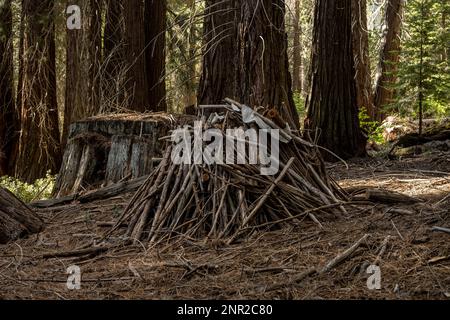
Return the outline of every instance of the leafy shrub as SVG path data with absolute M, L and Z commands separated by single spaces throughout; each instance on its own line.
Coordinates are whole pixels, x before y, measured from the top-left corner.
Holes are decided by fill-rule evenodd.
M 379 122 L 371 120 L 370 116 L 369 116 L 365 107 L 362 107 L 359 112 L 359 120 L 361 129 L 368 135 L 368 140 L 374 142 L 378 144 L 382 144 L 385 142 L 383 137 L 382 134 L 383 130 Z
M 55 181 L 55 176 L 50 175 L 50 173 L 47 173 L 46 177 L 41 179 L 36 180 L 33 184 L 29 184 L 8 176 L 0 177 L 0 186 L 10 191 L 14 194 L 20 199 L 26 203 L 38 200 L 50 199 Z

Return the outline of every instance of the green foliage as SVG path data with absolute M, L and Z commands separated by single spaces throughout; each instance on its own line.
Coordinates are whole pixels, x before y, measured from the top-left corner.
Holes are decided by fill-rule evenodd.
M 427 0 L 411 0 L 407 3 L 404 21 L 404 28 L 399 67 L 399 82 L 397 88 L 397 99 L 394 105 L 395 109 L 404 115 L 418 115 L 420 93 L 423 96 L 424 117 L 435 117 L 450 116 L 450 74 L 449 55 L 450 32 L 446 21 L 450 13 L 450 5 L 449 1 Z
M 44 178 L 36 180 L 33 184 L 29 184 L 8 176 L 0 177 L 0 186 L 10 191 L 14 194 L 20 199 L 26 203 L 38 200 L 42 200 L 51 198 L 51 194 L 54 186 L 55 181 L 55 177 L 47 173 L 47 176 Z
M 302 94 L 298 92 L 294 92 L 293 95 L 294 102 L 300 119 L 301 121 L 304 119 L 305 115 L 305 100 Z
M 359 112 L 359 120 L 361 129 L 368 135 L 368 140 L 374 142 L 378 144 L 382 144 L 385 142 L 383 137 L 382 134 L 382 129 L 379 122 L 375 121 L 372 121 L 370 117 L 367 112 L 367 109 L 364 107 L 362 107 Z

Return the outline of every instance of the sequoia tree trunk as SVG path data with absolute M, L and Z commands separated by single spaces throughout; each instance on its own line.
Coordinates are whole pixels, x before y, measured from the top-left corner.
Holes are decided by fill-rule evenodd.
M 94 0 L 90 0 L 90 4 L 89 8 L 90 12 L 89 17 L 90 21 L 89 26 L 88 41 L 89 49 L 89 69 L 88 88 L 90 89 L 88 99 L 90 108 L 90 112 L 87 116 L 95 114 L 100 110 L 101 99 L 101 76 L 100 72 L 103 61 L 102 60 L 102 14 L 103 8 L 102 1 Z
M 149 97 L 147 76 L 146 74 L 145 43 L 144 2 L 140 0 L 127 0 L 123 2 L 124 26 L 124 37 L 125 43 L 124 48 L 126 53 L 125 57 L 127 62 L 126 91 L 126 106 L 131 110 L 142 112 L 146 111 L 149 105 Z
M 10 165 L 11 161 L 14 156 L 15 145 L 17 144 L 17 138 L 19 130 L 18 116 L 16 111 L 13 90 L 13 50 L 12 27 L 12 21 L 11 0 L 7 0 L 0 3 L 0 176 L 12 174 Z
M 21 104 L 21 130 L 18 157 L 16 164 L 16 176 L 24 181 L 31 182 L 46 175 L 47 171 L 54 173 L 58 171 L 61 161 L 60 138 L 56 93 L 55 50 L 54 1 L 50 0 L 35 1 L 31 0 L 23 0 L 23 46 L 22 65 L 19 76 L 21 80 L 19 84 L 20 89 L 19 93 Z
M 302 2 L 301 0 L 295 0 L 294 5 L 294 30 L 293 34 L 294 38 L 293 45 L 293 71 L 292 75 L 293 79 L 293 90 L 299 93 L 303 93 L 304 83 L 304 71 L 302 55 L 301 40 L 301 35 L 302 31 L 300 18 L 300 14 Z
M 206 0 L 206 4 L 203 35 L 204 51 L 202 63 L 202 72 L 198 92 L 198 103 L 203 105 L 218 104 L 222 102 L 225 97 L 235 97 L 235 75 L 238 67 L 234 57 L 237 52 L 236 28 L 237 30 L 237 14 L 235 8 L 236 0 Z
M 292 95 L 292 82 L 288 64 L 287 45 L 287 36 L 285 30 L 285 6 L 284 1 L 280 0 L 271 1 L 267 0 L 255 1 L 233 0 L 208 0 L 205 14 L 204 31 L 205 50 L 203 60 L 203 71 L 199 88 L 199 104 L 206 104 L 221 103 L 224 98 L 229 97 L 253 107 L 275 108 L 286 123 L 295 129 L 299 127 L 299 121 Z
M 239 1 L 241 15 L 238 33 L 238 65 L 238 97 L 240 101 L 251 106 L 262 106 L 268 108 L 276 108 L 284 120 L 294 129 L 299 128 L 299 119 L 293 98 L 291 76 L 289 72 L 289 66 L 287 50 L 288 43 L 285 28 L 285 5 L 284 0 L 243 1 Z
M 40 232 L 44 227 L 44 223 L 30 208 L 17 198 L 10 192 L 0 187 L 0 244 L 5 244 L 11 241 L 13 241 L 30 234 Z
M 373 100 L 371 78 L 370 58 L 369 53 L 368 27 L 367 22 L 367 0 L 352 0 L 352 18 L 353 20 L 352 24 L 353 28 L 352 32 L 354 56 L 356 75 L 357 97 L 357 105 L 359 110 L 365 108 L 371 119 L 375 119 L 375 109 L 373 104 Z
M 153 111 L 167 111 L 165 77 L 165 69 L 166 53 L 165 49 L 166 37 L 165 33 L 166 29 L 166 20 L 167 4 L 166 0 L 145 0 L 145 10 L 144 14 L 145 28 L 145 44 L 146 42 L 145 52 L 146 72 L 148 84 L 149 98 L 149 109 Z
M 397 73 L 400 49 L 401 24 L 404 4 L 404 0 L 388 0 L 386 5 L 385 22 L 385 28 L 383 32 L 383 36 L 382 45 L 376 79 L 376 83 L 374 101 L 377 112 L 377 117 L 381 120 L 383 117 L 383 107 L 387 105 L 393 101 L 394 93 L 394 86 L 397 80 Z
M 313 35 L 311 88 L 307 103 L 307 117 L 305 121 L 305 128 L 309 134 L 314 135 L 310 130 L 315 131 L 317 135 L 318 144 L 330 150 L 342 158 L 348 158 L 364 154 L 365 148 L 365 140 L 359 127 L 356 86 L 352 39 L 352 19 L 351 0 L 317 0 L 315 10 L 315 18 Z M 330 160 L 334 159 L 328 152 L 324 152 L 324 156 Z
M 86 69 L 84 65 L 83 52 L 84 45 L 85 25 L 82 25 L 81 30 L 76 29 L 72 30 L 66 29 L 66 79 L 65 94 L 64 117 L 63 128 L 62 145 L 65 146 L 67 140 L 67 136 L 70 123 L 78 118 L 82 118 L 83 110 L 87 106 L 86 93 Z M 87 12 L 86 2 L 81 0 L 75 2 L 71 0 L 68 0 L 67 5 L 75 4 L 80 6 L 82 17 L 82 19 Z M 85 21 L 85 18 L 80 21 Z
M 101 98 L 100 90 L 101 82 L 102 48 L 102 28 L 101 17 L 102 7 L 101 2 L 92 0 L 88 2 L 80 0 L 76 1 L 69 0 L 68 4 L 77 4 L 81 9 L 81 13 L 82 29 L 67 30 L 66 35 L 66 81 L 65 100 L 62 145 L 65 146 L 69 127 L 72 122 L 94 115 L 100 110 Z
M 101 108 L 103 112 L 110 112 L 118 109 L 123 106 L 124 100 L 124 92 L 125 86 L 124 75 L 126 68 L 126 63 L 124 63 L 124 46 L 123 37 L 124 33 L 123 18 L 123 6 L 121 0 L 106 0 L 105 26 L 104 29 L 103 64 L 102 77 L 102 104 Z

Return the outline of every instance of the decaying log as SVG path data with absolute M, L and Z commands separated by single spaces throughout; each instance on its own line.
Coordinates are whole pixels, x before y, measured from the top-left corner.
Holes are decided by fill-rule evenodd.
M 87 203 L 92 201 L 106 199 L 117 196 L 117 195 L 131 192 L 135 192 L 146 180 L 149 176 L 142 176 L 142 177 L 135 179 L 114 184 L 107 187 L 102 188 L 88 192 L 84 194 L 74 194 L 67 196 L 55 199 L 45 200 L 33 202 L 29 205 L 36 208 L 48 208 L 73 202 L 74 201 L 78 201 L 82 203 Z
M 364 199 L 369 201 L 389 204 L 400 203 L 409 204 L 413 204 L 418 203 L 423 201 L 417 198 L 412 197 L 396 192 L 388 190 L 378 189 L 367 189 L 365 194 Z
M 13 241 L 30 234 L 40 232 L 44 227 L 44 223 L 31 209 L 7 190 L 0 187 L 0 244 L 5 244 L 11 241 Z
M 389 152 L 389 156 L 406 156 L 416 154 L 420 154 L 432 150 L 438 150 L 447 151 L 450 147 L 450 122 L 448 118 L 446 120 L 429 128 L 421 135 L 415 132 L 406 134 L 400 137 L 393 145 Z
M 389 155 L 390 159 L 397 157 L 408 157 L 434 151 L 442 151 L 446 152 L 446 151 L 450 150 L 450 139 L 442 141 L 437 140 L 418 145 L 407 147 L 399 148 L 401 147 L 396 147 Z

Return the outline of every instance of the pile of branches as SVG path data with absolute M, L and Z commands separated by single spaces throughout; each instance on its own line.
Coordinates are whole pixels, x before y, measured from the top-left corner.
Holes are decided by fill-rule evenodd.
M 162 161 L 132 198 L 114 227 L 108 232 L 107 237 L 127 224 L 126 239 L 137 242 L 147 241 L 151 243 L 177 235 L 183 235 L 194 239 L 205 238 L 229 242 L 258 230 L 271 228 L 308 218 L 320 225 L 319 214 L 339 214 L 345 212 L 344 203 L 348 200 L 347 196 L 327 174 L 318 146 L 303 139 L 295 132 L 279 126 L 282 121 L 274 110 L 267 111 L 264 115 L 227 98 L 227 105 L 203 107 L 216 109 L 209 117 L 204 126 L 221 130 L 226 137 L 226 128 L 278 129 L 280 133 L 279 158 L 279 172 L 273 176 L 260 174 L 262 165 L 256 164 L 219 164 L 176 164 L 170 159 L 174 144 L 169 142 Z

